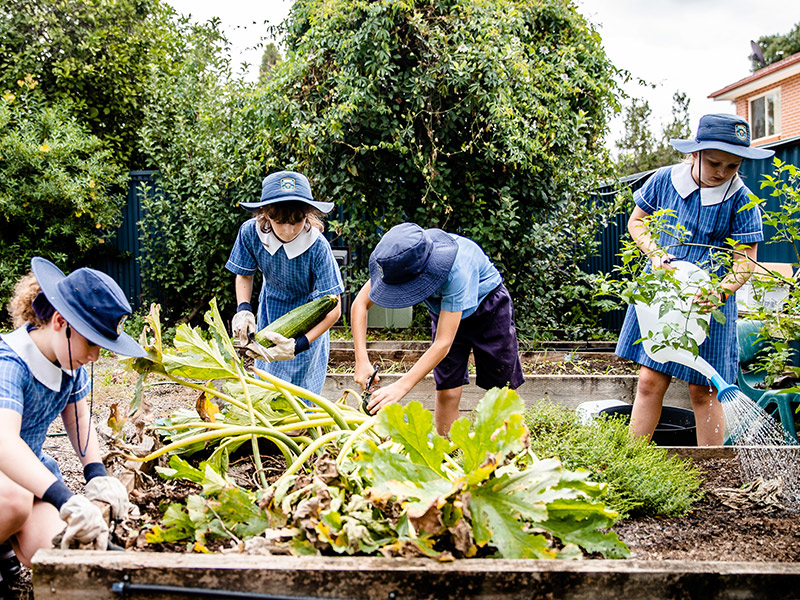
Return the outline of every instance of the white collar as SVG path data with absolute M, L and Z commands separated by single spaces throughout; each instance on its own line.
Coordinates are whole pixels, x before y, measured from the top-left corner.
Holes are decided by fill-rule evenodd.
M 35 378 L 49 389 L 57 392 L 61 390 L 62 373 L 67 372 L 71 377 L 75 372 L 65 370 L 57 366 L 43 355 L 31 337 L 26 324 L 12 332 L 0 336 L 8 345 L 26 364 Z
M 702 188 L 700 192 L 702 206 L 709 206 L 718 204 L 728 199 L 744 186 L 742 181 L 737 173 L 732 180 L 718 186 Z M 671 171 L 671 180 L 673 187 L 684 200 L 699 187 L 692 176 L 691 171 L 692 165 L 688 163 L 682 163 L 673 167 Z
M 312 246 L 316 241 L 320 234 L 319 230 L 315 227 L 311 227 L 307 230 L 302 231 L 297 237 L 290 242 L 284 243 L 275 236 L 271 229 L 265 233 L 257 223 L 256 228 L 257 234 L 264 248 L 273 256 L 282 246 L 288 258 L 292 259 L 302 254 Z

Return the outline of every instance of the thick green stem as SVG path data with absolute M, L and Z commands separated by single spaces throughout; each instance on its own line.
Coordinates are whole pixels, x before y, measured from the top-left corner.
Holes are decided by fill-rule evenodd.
M 247 384 L 246 377 L 240 364 L 236 361 L 236 366 L 237 374 L 241 383 L 246 402 L 249 415 L 252 426 L 256 426 L 254 409 Z M 256 435 L 252 435 L 251 441 L 255 465 L 261 481 L 263 490 L 269 486 L 263 468 L 260 452 L 258 446 L 258 439 Z
M 138 457 L 127 454 L 125 458 L 139 462 L 147 462 L 175 450 L 200 442 L 213 440 L 230 436 L 249 435 L 258 435 L 269 439 L 274 442 L 278 440 L 287 445 L 295 455 L 300 455 L 302 451 L 298 445 L 288 436 L 271 428 L 257 427 L 229 427 L 205 432 L 165 446 L 154 452 L 144 457 Z
M 367 431 L 373 427 L 377 419 L 377 416 L 373 416 L 368 418 L 361 424 L 345 442 L 340 449 L 337 459 L 337 465 L 341 465 L 341 463 L 344 459 L 357 439 Z
M 223 393 L 210 386 L 199 384 L 186 380 L 178 378 L 169 374 L 166 374 L 167 377 L 179 384 L 220 398 L 243 410 L 249 409 L 246 404 L 229 395 Z M 264 426 L 270 426 L 271 422 L 264 414 L 256 410 L 255 413 Z
M 288 391 L 296 395 L 309 400 L 320 407 L 331 416 L 339 427 L 349 431 L 351 429 L 343 418 L 341 413 L 335 404 L 321 396 L 290 383 L 282 380 L 272 375 L 254 367 L 253 371 L 261 377 L 272 384 L 284 393 Z
M 276 489 L 287 478 L 293 475 L 296 471 L 300 469 L 309 457 L 320 448 L 326 444 L 334 440 L 342 435 L 354 435 L 354 432 L 348 428 L 347 429 L 332 431 L 322 436 L 307 446 L 294 462 L 289 466 L 285 472 L 273 485 Z

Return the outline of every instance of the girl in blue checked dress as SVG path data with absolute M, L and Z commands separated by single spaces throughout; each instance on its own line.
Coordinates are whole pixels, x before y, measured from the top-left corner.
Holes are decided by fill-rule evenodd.
M 120 287 L 106 274 L 87 268 L 78 269 L 66 277 L 54 264 L 37 256 L 32 261 L 32 272 L 17 284 L 8 309 L 18 329 L 0 336 L 0 542 L 10 543 L 19 559 L 28 566 L 37 549 L 51 547 L 52 538 L 64 529 L 62 547 L 73 539 L 106 550 L 108 541 L 108 526 L 93 499 L 109 503 L 113 517 L 125 517 L 129 506 L 126 488 L 120 481 L 107 475 L 101 459 L 97 436 L 91 420 L 91 382 L 83 366 L 96 360 L 101 347 L 126 356 L 141 357 L 146 353 L 131 337 L 121 331 L 122 321 L 132 311 Z M 86 482 L 84 495 L 73 494 L 65 485 L 56 461 L 42 450 L 49 425 L 59 416 L 82 465 Z M 4 579 L 8 576 L 8 562 L 0 565 Z
M 634 196 L 636 205 L 628 222 L 628 230 L 638 247 L 649 257 L 652 268 L 669 268 L 671 260 L 685 260 L 719 276 L 724 290 L 715 304 L 698 300 L 708 311 L 718 306 L 727 320 L 723 326 L 712 318 L 707 339 L 699 348 L 701 357 L 708 361 L 728 383 L 736 380 L 738 361 L 738 346 L 736 332 L 737 305 L 734 293 L 749 279 L 759 240 L 763 240 L 761 216 L 757 207 L 741 210 L 747 204 L 750 191 L 738 176 L 738 169 L 744 158 L 758 159 L 770 157 L 774 152 L 750 147 L 750 128 L 746 120 L 732 114 L 712 114 L 701 117 L 695 140 L 670 140 L 675 148 L 692 156 L 689 162 L 658 170 Z M 630 429 L 634 435 L 651 436 L 659 420 L 664 396 L 673 376 L 688 382 L 690 398 L 695 415 L 698 445 L 722 445 L 724 440 L 724 420 L 722 407 L 708 379 L 695 370 L 673 362 L 659 363 L 647 357 L 641 344 L 634 343 L 642 337 L 634 308 L 629 306 L 615 353 L 641 364 Z M 675 216 L 661 217 L 671 225 L 678 223 L 686 229 L 686 242 L 697 245 L 681 244 L 666 232 L 662 232 L 657 240 L 652 238 L 644 222 L 645 218 L 662 209 L 671 209 Z M 715 251 L 708 246 L 727 247 L 729 238 L 735 241 L 735 248 L 748 257 L 734 256 L 731 267 L 715 258 Z
M 260 201 L 240 204 L 245 208 L 257 213 L 241 226 L 226 266 L 235 276 L 237 311 L 232 322 L 232 333 L 242 346 L 249 343 L 249 334 L 263 328 L 292 309 L 324 295 L 340 295 L 344 290 L 340 272 L 329 244 L 322 234 L 322 213 L 329 213 L 334 204 L 314 200 L 307 177 L 289 170 L 269 174 L 263 181 Z M 312 330 L 296 339 L 287 339 L 277 334 L 269 334 L 275 345 L 266 350 L 266 360 L 256 359 L 256 366 L 276 376 L 319 394 L 324 384 L 329 354 L 329 329 L 341 316 L 341 308 L 339 304 Z M 259 269 L 264 277 L 259 297 L 257 322 L 251 307 L 254 273 Z

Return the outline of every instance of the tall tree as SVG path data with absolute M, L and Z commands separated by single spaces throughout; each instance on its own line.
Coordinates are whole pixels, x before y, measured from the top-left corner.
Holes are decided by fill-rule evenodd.
M 650 128 L 650 119 L 652 115 L 652 110 L 648 101 L 644 99 L 632 98 L 630 105 L 624 108 L 624 122 L 625 132 L 623 138 L 616 143 L 619 152 L 617 160 L 617 169 L 622 176 L 649 170 L 655 168 L 656 140 Z
M 689 109 L 690 101 L 685 93 L 677 91 L 673 95 L 672 120 L 663 127 L 661 134 L 658 138 L 651 132 L 649 124 L 652 111 L 647 100 L 633 98 L 630 106 L 625 108 L 625 136 L 616 144 L 620 152 L 617 158 L 617 171 L 622 176 L 647 171 L 664 166 L 677 163 L 683 158 L 683 154 L 678 151 L 669 144 L 671 139 L 684 139 L 691 136 Z
M 174 11 L 159 0 L 4 0 L 0 5 L 0 91 L 14 91 L 17 81 L 31 74 L 39 83 L 47 101 L 62 103 L 98 137 L 110 145 L 118 162 L 133 168 L 141 168 L 136 142 L 137 130 L 142 121 L 142 107 L 145 83 L 155 62 L 164 63 L 170 60 L 168 49 L 174 32 Z
M 273 43 L 268 43 L 262 56 L 262 60 L 259 72 L 259 82 L 263 84 L 270 76 L 271 71 L 278 66 L 283 60 L 283 59 L 277 46 Z
M 752 72 L 783 59 L 796 53 L 800 52 L 800 23 L 797 23 L 791 31 L 784 35 L 779 34 L 760 36 L 757 42 L 762 50 L 765 62 L 764 66 L 752 58 Z
M 287 58 L 266 84 L 263 100 L 269 123 L 264 129 L 263 150 L 268 170 L 290 166 L 309 174 L 316 196 L 335 202 L 341 215 L 332 225 L 357 251 L 357 265 L 363 267 L 382 230 L 406 220 L 461 233 L 476 240 L 499 266 L 519 308 L 520 321 L 538 324 L 564 323 L 581 303 L 581 294 L 569 294 L 581 276 L 576 267 L 592 247 L 596 210 L 585 200 L 596 176 L 604 174 L 608 159 L 603 143 L 608 114 L 616 108 L 616 71 L 605 55 L 598 35 L 568 0 L 296 0 L 286 29 Z

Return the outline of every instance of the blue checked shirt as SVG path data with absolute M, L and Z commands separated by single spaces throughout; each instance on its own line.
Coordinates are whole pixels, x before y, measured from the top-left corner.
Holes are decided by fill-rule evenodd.
M 318 235 L 312 245 L 302 253 L 290 259 L 282 247 L 272 254 L 266 249 L 257 232 L 257 223 L 254 217 L 241 226 L 226 266 L 228 270 L 237 275 L 252 276 L 259 269 L 263 276 L 263 283 L 259 296 L 257 315 L 257 327 L 261 329 L 290 310 L 326 294 L 339 295 L 344 291 L 341 275 L 328 242 L 322 235 Z M 325 332 L 311 344 L 310 348 L 290 361 L 278 361 L 267 364 L 262 361 L 256 361 L 256 366 L 276 376 L 319 394 L 324 383 L 329 354 L 329 333 Z
M 443 310 L 451 312 L 462 312 L 461 318 L 464 319 L 472 315 L 486 296 L 502 283 L 502 278 L 499 272 L 479 246 L 473 240 L 454 234 L 449 234 L 457 242 L 458 248 L 454 262 L 447 279 L 443 285 L 428 298 L 423 301 L 431 312 L 438 314 Z
M 13 410 L 22 416 L 20 436 L 35 454 L 52 470 L 52 459 L 44 454 L 42 450 L 48 428 L 69 403 L 74 403 L 85 397 L 91 391 L 91 382 L 82 366 L 71 375 L 49 361 L 38 349 L 28 333 L 27 325 L 0 337 L 0 408 Z
M 764 240 L 760 213 L 757 207 L 740 212 L 741 208 L 749 202 L 748 195 L 750 191 L 737 175 L 729 182 L 714 188 L 703 188 L 703 201 L 698 187 L 691 177 L 689 163 L 659 169 L 634 196 L 635 204 L 650 215 L 661 209 L 675 210 L 675 217 L 661 217 L 671 224 L 679 223 L 687 230 L 685 242 L 725 247 L 727 237 L 746 245 Z M 727 324 L 721 325 L 712 318 L 708 338 L 700 347 L 700 356 L 706 359 L 728 383 L 736 382 L 738 363 L 738 343 L 736 335 L 737 306 L 735 296 L 731 296 L 722 308 Z M 691 383 L 705 385 L 709 380 L 692 369 L 675 363 L 657 363 L 649 358 L 640 344 L 633 345 L 641 336 L 634 308 L 630 305 L 620 335 L 616 353 L 620 356 Z M 680 260 L 686 260 L 722 277 L 726 268 L 708 248 L 700 246 L 676 245 L 675 238 L 663 232 L 658 241 L 659 246 Z

